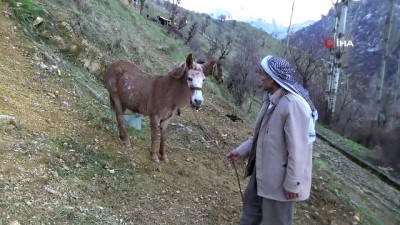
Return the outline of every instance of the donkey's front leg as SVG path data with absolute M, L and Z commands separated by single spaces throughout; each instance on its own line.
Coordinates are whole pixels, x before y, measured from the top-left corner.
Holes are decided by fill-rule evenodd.
M 151 155 L 151 159 L 156 162 L 159 162 L 159 160 L 157 152 L 158 131 L 159 123 L 160 125 L 160 120 L 156 117 L 150 117 L 151 136 L 151 148 L 150 153 Z
M 168 120 L 161 121 L 160 128 L 161 132 L 160 130 L 161 135 L 160 140 L 160 150 L 161 160 L 168 163 L 169 161 L 169 160 L 166 153 L 166 144 L 165 144 L 167 137 L 167 131 L 168 125 L 172 117 L 170 118 L 166 119 Z

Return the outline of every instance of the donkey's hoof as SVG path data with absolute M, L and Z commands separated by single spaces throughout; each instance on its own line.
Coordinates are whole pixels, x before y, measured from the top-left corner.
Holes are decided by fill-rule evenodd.
M 126 140 L 124 141 L 123 142 L 124 146 L 128 148 L 131 148 L 131 144 L 130 140 Z
M 157 155 L 152 155 L 151 158 L 151 160 L 158 163 L 160 161 Z
M 168 157 L 166 156 L 162 156 L 161 159 L 163 162 L 168 163 L 169 161 Z

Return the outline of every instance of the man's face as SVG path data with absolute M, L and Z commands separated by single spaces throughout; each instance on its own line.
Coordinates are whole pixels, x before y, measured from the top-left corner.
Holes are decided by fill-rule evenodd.
M 273 89 L 274 81 L 264 70 L 261 70 L 260 74 L 262 82 L 262 87 L 263 91 L 265 91 L 269 92 Z

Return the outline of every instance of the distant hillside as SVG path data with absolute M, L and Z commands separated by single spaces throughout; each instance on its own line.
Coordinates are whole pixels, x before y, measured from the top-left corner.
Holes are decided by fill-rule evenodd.
M 212 14 L 200 13 L 194 12 L 178 6 L 177 20 L 179 21 L 181 17 L 187 16 L 187 25 L 178 31 L 183 37 L 181 38 L 185 39 L 189 32 L 191 26 L 195 23 L 197 24 L 197 32 L 192 43 L 188 43 L 192 50 L 197 50 L 196 53 L 205 57 L 210 50 L 212 42 L 217 40 L 221 44 L 223 44 L 227 37 L 233 38 L 233 42 L 228 58 L 233 56 L 238 52 L 242 51 L 241 43 L 243 42 L 243 38 L 249 35 L 255 37 L 260 46 L 260 55 L 264 52 L 271 52 L 275 54 L 278 54 L 283 51 L 283 47 L 280 41 L 264 30 L 260 30 L 246 22 L 232 20 L 228 11 L 220 9 L 216 9 Z M 145 13 L 149 13 L 149 16 L 154 18 L 160 15 L 170 19 L 171 14 L 168 10 L 168 6 L 163 1 L 151 0 L 147 0 L 148 7 L 145 11 Z M 221 49 L 219 49 L 211 55 L 218 57 Z M 224 19 L 221 21 L 218 16 L 225 15 Z M 207 22 L 208 26 L 204 26 Z
M 278 25 L 274 19 L 273 18 L 271 22 L 268 22 L 260 18 L 256 18 L 258 19 L 249 19 L 244 22 L 248 23 L 252 26 L 262 30 L 270 34 L 276 38 L 281 39 L 285 38 L 287 34 L 287 28 L 289 27 L 282 25 Z M 310 21 L 306 21 L 302 23 L 294 24 L 291 27 L 291 32 L 295 32 L 316 22 L 311 20 Z
M 382 57 L 383 24 L 388 13 L 389 1 L 370 0 L 368 1 L 351 1 L 349 5 L 348 15 L 346 27 L 346 39 L 351 40 L 354 44 L 354 48 L 349 47 L 346 51 L 343 60 L 343 70 L 345 74 L 351 74 L 350 79 L 352 86 L 360 88 L 353 88 L 353 95 L 360 101 L 364 103 L 368 102 L 372 96 L 367 94 L 371 92 L 371 88 L 375 89 L 373 81 L 375 76 L 379 73 Z M 323 39 L 333 35 L 332 30 L 334 26 L 334 11 L 332 8 L 328 14 L 319 21 L 294 33 L 292 39 L 294 42 L 301 43 L 305 46 L 313 47 L 316 42 L 322 50 L 324 48 L 323 43 Z M 394 17 L 397 22 L 396 28 L 392 29 L 398 31 L 392 33 L 392 38 L 397 39 L 390 48 L 392 51 L 388 59 L 387 72 L 387 83 L 393 83 L 400 53 L 400 26 L 400 6 L 395 8 L 396 13 Z

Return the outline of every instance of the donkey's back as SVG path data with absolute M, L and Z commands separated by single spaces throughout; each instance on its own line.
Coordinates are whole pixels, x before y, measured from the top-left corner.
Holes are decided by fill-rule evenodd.
M 125 61 L 119 61 L 114 63 L 107 69 L 105 73 L 104 78 L 105 85 L 108 90 L 113 108 L 120 107 L 124 112 L 127 108 L 134 112 L 140 113 L 144 115 L 148 115 L 147 107 L 149 98 L 151 94 L 151 88 L 157 76 L 153 76 L 144 72 L 136 65 L 132 63 Z

